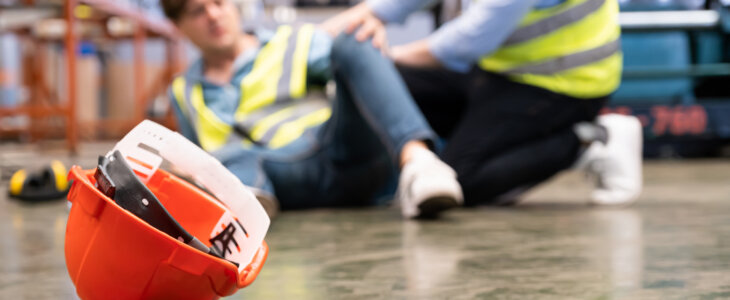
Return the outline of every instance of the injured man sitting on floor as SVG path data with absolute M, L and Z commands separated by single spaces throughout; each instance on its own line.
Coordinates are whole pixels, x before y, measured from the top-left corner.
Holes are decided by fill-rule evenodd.
M 272 217 L 280 209 L 299 209 L 319 207 L 357 206 L 370 205 L 396 167 L 401 170 L 396 197 L 404 217 L 437 217 L 439 212 L 462 204 L 462 194 L 454 171 L 431 152 L 436 136 L 418 109 L 393 64 L 368 42 L 359 42 L 350 35 L 310 25 L 280 26 L 272 31 L 259 28 L 249 33 L 242 30 L 242 17 L 231 0 L 161 0 L 166 15 L 201 52 L 201 57 L 173 81 L 169 92 L 182 134 L 218 159 L 245 184 L 252 189 Z M 319 93 L 330 79 L 335 82 L 336 90 L 331 100 Z

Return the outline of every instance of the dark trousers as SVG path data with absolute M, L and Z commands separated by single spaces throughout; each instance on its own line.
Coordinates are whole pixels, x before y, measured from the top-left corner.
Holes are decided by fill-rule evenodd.
M 399 67 L 400 72 L 413 96 L 434 130 L 448 142 L 441 155 L 444 161 L 455 169 L 464 192 L 466 205 L 495 204 L 500 196 L 515 189 L 532 186 L 544 181 L 560 171 L 569 168 L 577 159 L 581 144 L 573 129 L 574 124 L 584 121 L 593 121 L 605 103 L 607 98 L 589 99 L 578 99 L 554 93 L 544 89 L 512 81 L 502 76 L 476 69 L 467 74 L 456 73 L 440 69 L 418 69 Z

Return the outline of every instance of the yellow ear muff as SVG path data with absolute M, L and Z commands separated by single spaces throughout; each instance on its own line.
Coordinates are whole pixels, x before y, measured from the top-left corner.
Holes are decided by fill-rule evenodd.
M 27 174 L 24 168 L 14 173 L 11 178 L 9 184 L 9 191 L 11 195 L 18 195 L 22 191 L 23 185 L 27 177 Z
M 51 163 L 51 168 L 55 177 L 55 184 L 58 191 L 64 191 L 68 188 L 67 172 L 65 166 L 61 162 L 57 160 L 53 160 Z

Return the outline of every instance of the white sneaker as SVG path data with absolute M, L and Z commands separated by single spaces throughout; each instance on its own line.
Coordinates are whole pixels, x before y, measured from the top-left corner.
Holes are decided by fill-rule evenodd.
M 455 171 L 430 151 L 420 151 L 413 155 L 409 162 L 405 164 L 401 171 L 396 199 L 400 202 L 403 217 L 408 218 L 436 218 L 442 212 L 451 208 L 459 206 L 463 203 L 462 190 L 457 180 Z
M 598 116 L 598 122 L 608 130 L 608 141 L 605 145 L 600 142 L 595 142 L 587 149 L 578 162 L 578 166 L 597 178 L 597 186 L 592 193 L 592 203 L 599 205 L 627 205 L 632 203 L 638 198 L 642 188 L 642 127 L 637 117 L 613 114 Z

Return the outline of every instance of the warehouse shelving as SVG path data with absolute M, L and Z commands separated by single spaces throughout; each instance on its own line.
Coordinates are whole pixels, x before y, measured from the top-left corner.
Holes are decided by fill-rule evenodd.
M 124 132 L 148 116 L 146 112 L 152 98 L 162 92 L 175 74 L 181 70 L 184 60 L 180 36 L 172 25 L 164 19 L 150 17 L 140 9 L 124 5 L 112 0 L 83 0 L 41 1 L 26 0 L 10 5 L 0 6 L 0 32 L 12 31 L 20 36 L 37 50 L 39 45 L 62 42 L 64 50 L 65 70 L 65 81 L 62 93 L 55 93 L 48 87 L 43 75 L 47 63 L 38 55 L 24 61 L 23 66 L 29 98 L 18 107 L 8 108 L 0 108 L 0 117 L 17 116 L 27 116 L 29 120 L 27 125 L 20 128 L 0 129 L 0 136 L 23 135 L 35 140 L 51 136 L 60 129 L 57 123 L 50 122 L 51 117 L 60 117 L 63 121 L 62 131 L 69 150 L 75 152 L 78 146 L 80 129 L 87 128 L 96 128 L 114 132 Z M 134 99 L 129 103 L 134 106 L 133 118 L 126 120 L 101 119 L 90 123 L 80 123 L 77 117 L 77 59 L 76 55 L 81 39 L 95 42 L 103 40 L 133 40 L 133 81 Z M 165 40 L 166 56 L 163 73 L 157 78 L 149 78 L 145 71 L 145 42 L 152 37 Z M 54 27 L 62 31 L 62 36 L 48 37 L 40 37 L 33 29 L 39 21 L 62 17 Z M 123 24 L 129 25 L 127 31 L 110 32 L 108 24 L 112 19 Z M 172 115 L 169 111 L 165 116 L 156 118 L 160 123 L 173 127 Z M 144 85 L 153 81 L 152 88 L 145 90 Z

